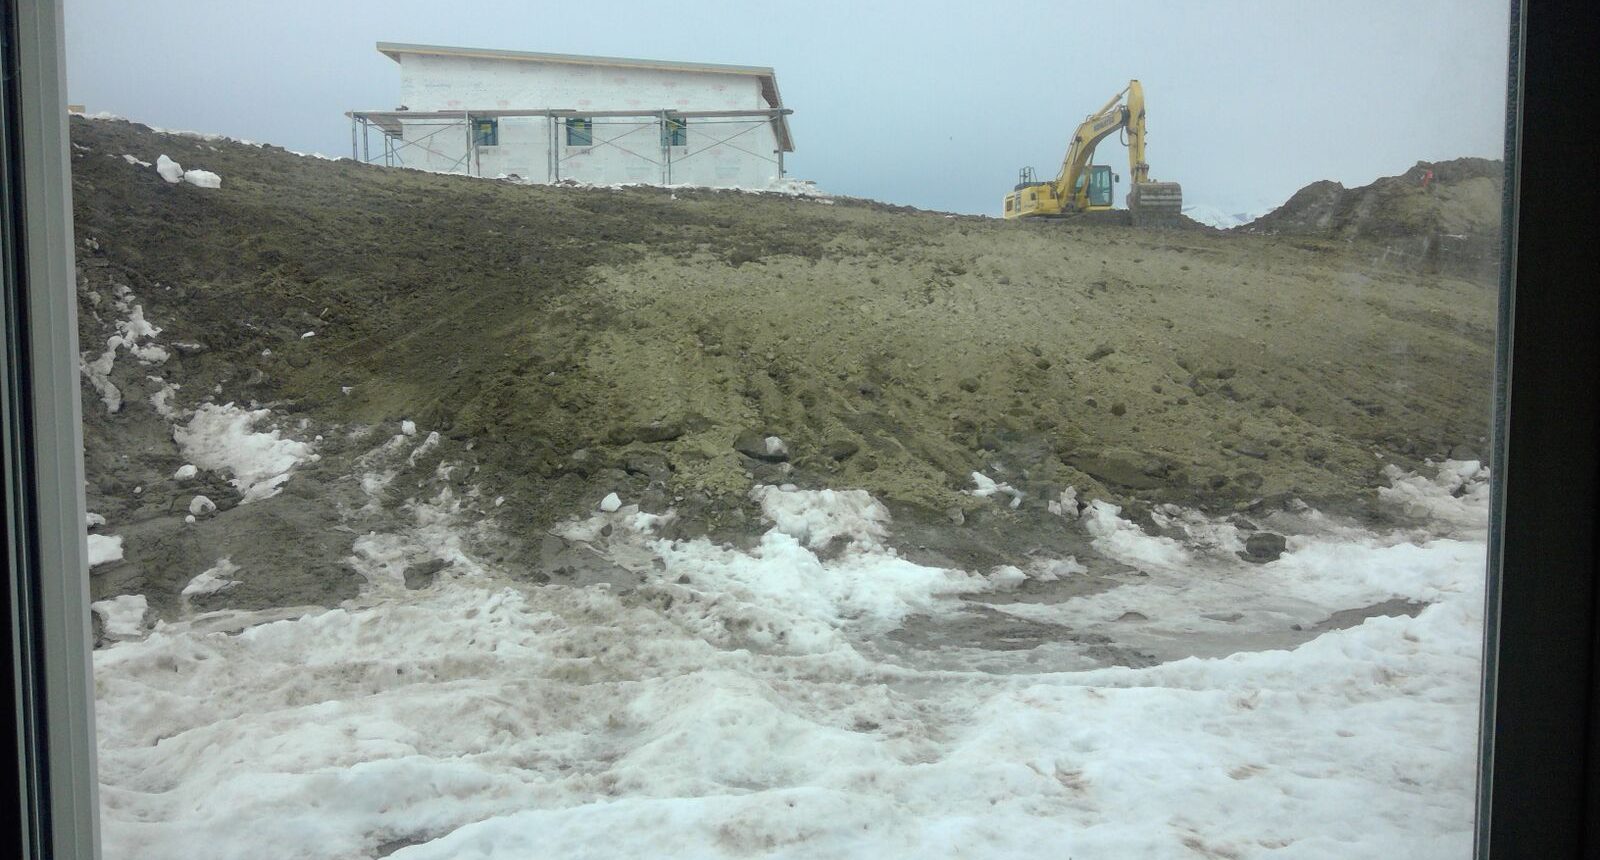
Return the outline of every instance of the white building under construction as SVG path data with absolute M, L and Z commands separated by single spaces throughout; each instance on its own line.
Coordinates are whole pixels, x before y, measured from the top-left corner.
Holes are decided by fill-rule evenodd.
M 636 183 L 761 188 L 784 174 L 784 154 L 793 151 L 793 140 L 772 68 L 448 47 L 380 42 L 377 49 L 400 65 L 402 97 L 394 111 L 351 111 L 353 156 L 371 162 L 488 177 L 511 176 L 533 182 Z

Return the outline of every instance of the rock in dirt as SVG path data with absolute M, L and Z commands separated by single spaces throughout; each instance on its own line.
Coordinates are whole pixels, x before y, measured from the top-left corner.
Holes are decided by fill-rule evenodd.
M 1281 535 L 1265 531 L 1252 534 L 1246 541 L 1246 549 L 1238 555 L 1245 560 L 1255 563 L 1267 563 L 1278 559 L 1286 549 L 1286 539 Z
M 1126 449 L 1108 449 L 1103 451 L 1072 456 L 1069 461 L 1075 468 L 1108 485 L 1133 489 L 1154 489 L 1165 485 L 1163 464 L 1153 458 Z
M 827 443 L 824 448 L 824 453 L 834 461 L 843 461 L 855 455 L 860 450 L 860 445 L 853 440 L 845 439 L 837 439 Z
M 642 424 L 616 427 L 609 434 L 609 439 L 613 444 L 624 445 L 633 442 L 658 443 L 676 440 L 684 435 L 686 427 L 684 422 L 675 420 L 658 420 Z
M 407 589 L 416 590 L 430 586 L 436 581 L 438 573 L 450 564 L 442 559 L 433 559 L 426 562 L 410 565 L 403 572 L 404 585 Z
M 671 468 L 667 460 L 663 455 L 651 452 L 633 452 L 628 454 L 624 460 L 624 470 L 629 473 L 643 475 L 652 481 L 663 480 L 667 479 L 671 473 Z
M 747 430 L 736 438 L 733 446 L 738 452 L 753 459 L 774 463 L 788 461 L 789 450 L 781 438 Z

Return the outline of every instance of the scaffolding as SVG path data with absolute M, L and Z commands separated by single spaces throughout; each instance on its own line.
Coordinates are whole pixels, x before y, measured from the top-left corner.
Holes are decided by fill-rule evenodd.
M 478 122 L 508 118 L 546 118 L 546 183 L 563 182 L 563 164 L 602 148 L 611 148 L 657 171 L 661 185 L 674 183 L 674 166 L 722 146 L 774 165 L 780 178 L 785 175 L 784 153 L 793 149 L 784 118 L 794 112 L 789 108 L 748 110 L 641 110 L 509 109 L 442 111 L 350 111 L 352 159 L 387 166 L 425 166 L 429 169 L 483 176 L 482 151 Z M 778 145 L 769 153 L 760 152 L 741 139 L 757 129 L 770 125 Z M 570 120 L 586 120 L 590 141 L 584 145 L 563 144 L 560 134 Z M 695 146 L 674 143 L 687 121 L 693 121 Z M 380 151 L 373 153 L 372 130 L 376 129 Z M 648 132 L 652 128 L 658 133 L 653 142 Z M 524 180 L 538 181 L 538 177 L 522 176 Z

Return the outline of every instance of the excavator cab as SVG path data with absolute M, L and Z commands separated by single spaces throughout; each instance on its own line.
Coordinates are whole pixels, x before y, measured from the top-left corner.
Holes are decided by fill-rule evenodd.
M 1088 211 L 1095 211 L 1112 208 L 1113 202 L 1113 186 L 1114 178 L 1111 167 L 1104 165 L 1089 165 L 1087 169 L 1079 178 L 1075 191 L 1082 191 L 1084 183 L 1088 183 Z

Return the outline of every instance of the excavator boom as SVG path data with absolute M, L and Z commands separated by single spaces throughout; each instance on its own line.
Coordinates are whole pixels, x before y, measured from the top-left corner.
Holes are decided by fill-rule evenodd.
M 1177 183 L 1149 181 L 1149 164 L 1145 159 L 1146 128 L 1144 96 L 1141 82 L 1134 80 L 1097 111 L 1086 118 L 1075 131 L 1056 179 L 1050 182 L 1031 181 L 1031 170 L 1024 170 L 1024 178 L 1004 200 L 1004 215 L 1007 219 L 1023 217 L 1057 217 L 1111 209 L 1109 186 L 1105 183 L 1110 169 L 1090 164 L 1095 148 L 1106 137 L 1120 130 L 1127 131 L 1131 188 L 1128 197 L 1130 214 L 1135 225 L 1152 225 L 1177 221 L 1182 206 L 1181 187 Z

